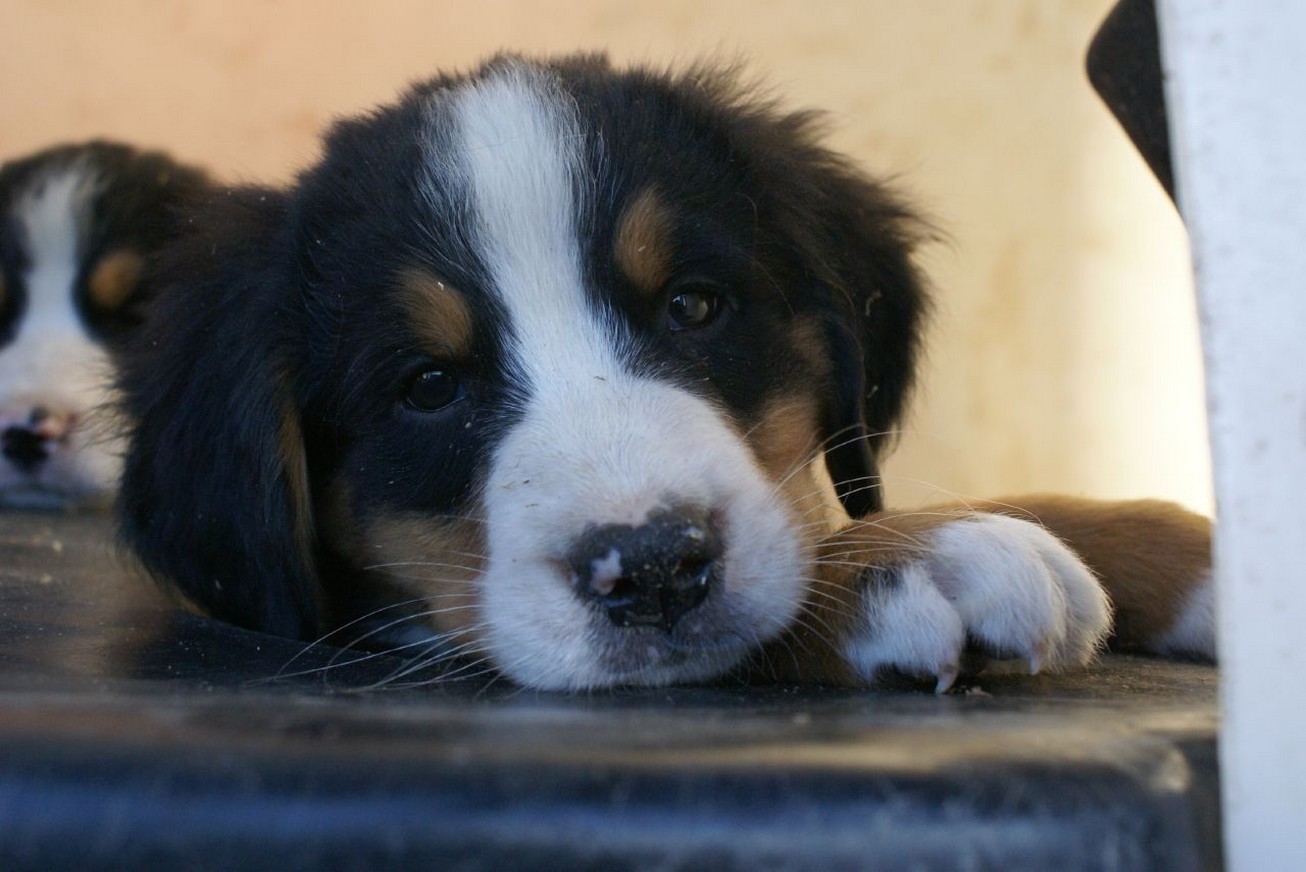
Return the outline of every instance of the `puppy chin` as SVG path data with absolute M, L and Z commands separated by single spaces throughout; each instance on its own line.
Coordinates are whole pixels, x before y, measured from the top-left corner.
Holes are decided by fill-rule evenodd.
M 535 598 L 532 609 L 504 605 L 488 595 L 484 604 L 486 612 L 495 615 L 487 630 L 487 643 L 501 672 L 523 686 L 552 691 L 583 691 L 622 686 L 657 686 L 702 682 L 721 676 L 739 664 L 757 641 L 751 634 L 709 632 L 704 625 L 714 623 L 710 607 L 701 615 L 689 616 L 669 632 L 647 627 L 624 628 L 614 626 L 607 617 L 574 597 L 558 574 L 542 571 L 527 579 L 518 573 L 518 581 L 553 590 L 554 595 Z M 502 589 L 488 576 L 487 590 Z

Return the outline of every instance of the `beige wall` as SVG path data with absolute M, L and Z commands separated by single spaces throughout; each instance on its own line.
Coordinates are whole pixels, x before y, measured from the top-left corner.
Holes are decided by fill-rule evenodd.
M 1081 71 L 1083 50 L 1111 0 L 869 0 L 839 3 L 802 0 L 611 2 L 342 2 L 318 0 L 195 2 L 4 0 L 0 4 L 0 157 L 57 141 L 105 134 L 165 148 L 232 178 L 283 180 L 314 158 L 316 132 L 331 118 L 387 100 L 410 79 L 444 67 L 464 67 L 499 47 L 544 51 L 603 48 L 619 59 L 686 60 L 709 54 L 741 55 L 796 105 L 823 107 L 833 115 L 833 143 L 873 170 L 895 173 L 951 237 L 923 254 L 941 301 L 924 389 L 892 465 L 889 486 L 900 502 L 942 492 L 982 496 L 1045 488 L 1100 496 L 1163 495 L 1203 509 L 1210 505 L 1199 357 L 1182 228 L 1165 197 L 1087 86 Z

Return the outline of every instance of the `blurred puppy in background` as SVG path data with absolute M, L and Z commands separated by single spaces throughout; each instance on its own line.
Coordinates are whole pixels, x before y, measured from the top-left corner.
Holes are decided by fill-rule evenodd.
M 120 467 L 119 450 L 107 431 L 92 426 L 93 413 L 103 402 L 109 381 L 108 358 L 141 319 L 143 304 L 149 295 L 148 264 L 154 252 L 177 232 L 175 213 L 181 201 L 206 185 L 204 174 L 156 152 L 140 152 L 126 145 L 99 141 L 55 147 L 0 165 L 0 507 L 56 508 L 98 503 L 112 489 Z

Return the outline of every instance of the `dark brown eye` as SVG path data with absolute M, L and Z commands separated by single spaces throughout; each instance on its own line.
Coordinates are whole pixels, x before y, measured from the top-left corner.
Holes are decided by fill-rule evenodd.
M 458 378 L 452 374 L 441 370 L 427 370 L 416 375 L 409 383 L 405 399 L 406 404 L 411 408 L 423 412 L 434 412 L 444 408 L 456 401 L 463 395 L 462 385 Z
M 670 329 L 674 331 L 690 330 L 705 327 L 717 319 L 725 308 L 724 298 L 714 285 L 703 283 L 693 283 L 679 286 L 674 292 L 668 304 L 668 316 Z

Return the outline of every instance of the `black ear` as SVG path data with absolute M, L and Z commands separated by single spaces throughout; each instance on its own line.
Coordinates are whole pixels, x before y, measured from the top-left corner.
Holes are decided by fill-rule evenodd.
M 192 231 L 163 254 L 160 265 L 161 291 L 121 362 L 119 384 L 131 433 L 118 503 L 122 536 L 149 570 L 211 615 L 248 628 L 298 638 L 310 637 L 316 631 L 318 610 L 311 503 L 292 374 L 299 370 L 300 332 L 291 234 L 284 195 L 264 189 L 221 190 L 191 218 Z
M 855 328 L 833 317 L 826 325 L 826 340 L 833 364 L 831 393 L 823 424 L 826 465 L 840 500 L 849 516 L 856 518 L 877 512 L 884 508 L 883 486 L 880 480 L 876 448 L 878 441 L 866 424 L 867 395 L 861 336 Z
M 755 209 L 771 214 L 797 259 L 793 304 L 819 319 L 831 365 L 822 421 L 826 463 L 843 506 L 854 517 L 882 509 L 884 499 L 877 465 L 893 440 L 913 382 L 929 302 L 924 282 L 912 259 L 916 245 L 934 232 L 897 194 L 821 144 L 820 115 L 782 112 L 766 101 L 753 106 L 729 69 L 721 79 L 699 70 L 691 80 L 696 90 L 704 87 L 740 111 L 733 120 L 732 148 L 746 155 L 756 189 Z
M 826 316 L 825 330 L 832 366 L 830 398 L 824 422 L 827 465 L 846 511 L 855 517 L 883 509 L 885 495 L 879 476 L 879 461 L 892 444 L 913 383 L 929 304 L 923 279 L 912 260 L 914 248 L 929 228 L 889 190 L 826 154 L 808 164 L 806 173 L 794 173 L 803 178 L 808 213 L 802 245 L 806 255 L 808 274 L 816 279 Z

